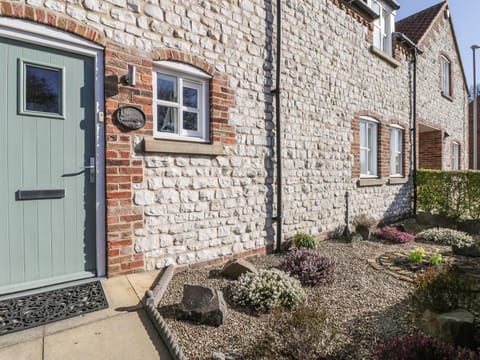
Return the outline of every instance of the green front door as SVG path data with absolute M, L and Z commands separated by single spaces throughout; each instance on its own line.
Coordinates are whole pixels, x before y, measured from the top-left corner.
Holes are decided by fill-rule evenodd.
M 93 58 L 0 37 L 0 295 L 13 292 L 94 276 L 96 272 L 95 201 L 95 168 L 88 168 L 95 163 L 95 63 Z

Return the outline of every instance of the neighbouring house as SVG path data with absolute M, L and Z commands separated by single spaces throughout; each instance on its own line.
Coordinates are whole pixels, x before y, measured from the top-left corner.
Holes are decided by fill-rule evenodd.
M 468 98 L 468 88 L 447 2 L 445 1 L 412 15 L 396 23 L 396 30 L 406 35 L 425 52 L 418 58 L 418 103 L 417 107 L 418 125 L 417 129 L 418 167 L 428 169 L 455 170 L 468 168 Z
M 274 244 L 277 217 L 275 97 L 280 95 L 283 214 L 281 239 L 287 240 L 300 231 L 323 237 L 343 232 L 355 215 L 368 214 L 380 219 L 403 217 L 412 211 L 411 142 L 413 85 L 412 44 L 395 38 L 395 17 L 399 4 L 393 0 L 322 0 L 307 2 L 294 0 L 282 2 L 281 53 L 277 64 L 276 6 L 271 1 L 95 0 L 75 1 L 27 0 L 0 2 L 0 148 L 1 181 L 0 252 L 0 295 L 95 276 L 111 276 L 160 268 L 172 263 L 182 267 L 218 263 L 231 257 L 263 253 Z M 417 39 L 404 30 L 423 51 L 418 57 L 417 99 L 420 167 L 464 167 L 466 162 L 466 89 L 446 1 L 428 12 L 430 20 Z M 274 88 L 278 69 L 281 92 Z

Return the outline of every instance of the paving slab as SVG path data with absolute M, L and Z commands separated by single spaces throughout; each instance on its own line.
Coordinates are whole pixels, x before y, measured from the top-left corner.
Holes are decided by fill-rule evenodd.
M 114 360 L 132 360 L 136 359 L 149 360 L 170 360 L 171 358 L 167 350 L 144 310 L 137 311 L 123 314 L 89 324 L 46 336 L 44 342 L 44 355 L 43 360 L 80 360 L 91 359 Z
M 138 298 L 142 300 L 145 295 L 145 292 L 150 289 L 158 279 L 160 271 L 151 271 L 147 272 L 139 273 L 128 275 L 126 276 L 134 290 Z
M 43 352 L 43 339 L 38 337 L 37 339 L 24 342 L 14 345 L 6 347 L 0 349 L 0 360 L 42 360 Z

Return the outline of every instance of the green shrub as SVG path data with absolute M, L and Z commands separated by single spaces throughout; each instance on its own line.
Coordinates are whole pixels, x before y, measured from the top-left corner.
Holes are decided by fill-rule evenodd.
M 470 308 L 475 300 L 474 293 L 471 291 L 473 283 L 456 269 L 450 266 L 446 266 L 442 269 L 436 269 L 430 268 L 421 276 L 415 282 L 416 287 L 415 298 L 417 305 L 423 310 L 428 309 L 435 312 L 447 312 L 461 308 Z
M 473 245 L 474 241 L 472 237 L 466 233 L 459 231 L 451 229 L 445 228 L 430 228 L 422 231 L 415 236 L 416 240 L 423 241 L 428 241 L 444 245 L 454 245 L 460 247 L 468 246 Z
M 470 217 L 474 219 L 480 219 L 480 172 L 471 170 L 457 171 L 451 171 L 429 170 L 422 169 L 417 171 L 417 175 L 416 180 L 418 193 L 417 204 L 420 209 L 431 212 L 443 213 L 453 218 Z
M 294 235 L 293 240 L 294 245 L 299 248 L 304 248 L 315 249 L 317 248 L 319 244 L 317 239 L 310 235 L 305 233 L 298 233 Z
M 305 360 L 322 359 L 326 357 L 334 344 L 335 328 L 331 322 L 327 317 L 325 310 L 317 304 L 307 304 L 303 303 L 293 310 L 286 312 L 279 309 L 273 309 L 266 332 L 259 342 L 253 345 L 251 350 L 252 354 L 247 358 L 260 359 L 300 359 Z
M 288 274 L 276 269 L 271 270 L 261 270 L 256 273 L 245 273 L 240 276 L 238 280 L 233 283 L 231 287 L 231 298 L 234 303 L 241 305 L 253 306 L 259 310 L 263 311 L 267 311 L 272 308 L 277 307 L 285 307 L 290 308 L 298 304 L 306 296 L 299 280 L 292 278 Z

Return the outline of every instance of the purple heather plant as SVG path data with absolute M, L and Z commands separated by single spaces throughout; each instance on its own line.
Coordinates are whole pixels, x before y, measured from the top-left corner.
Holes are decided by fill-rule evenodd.
M 405 337 L 403 338 L 395 338 L 389 341 L 385 344 L 378 345 L 374 345 L 373 355 L 380 360 L 406 360 L 429 359 L 467 360 L 480 360 L 480 353 L 474 352 L 466 348 L 458 347 L 438 339 L 430 337 Z
M 381 228 L 376 231 L 376 235 L 392 243 L 396 243 L 403 244 L 411 242 L 414 240 L 414 235 L 410 234 L 406 232 L 402 232 L 394 227 L 386 226 Z
M 334 276 L 336 265 L 336 261 L 334 258 L 330 257 L 321 256 L 317 251 L 312 249 L 301 248 L 292 250 L 285 257 L 280 265 L 280 269 L 299 279 L 302 284 L 310 286 L 330 284 L 334 281 Z

